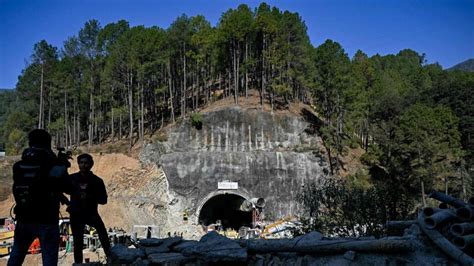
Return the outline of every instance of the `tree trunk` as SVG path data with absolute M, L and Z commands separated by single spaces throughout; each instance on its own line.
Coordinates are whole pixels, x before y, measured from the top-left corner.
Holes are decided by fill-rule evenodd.
M 113 104 L 111 104 L 111 140 L 113 143 L 115 134 L 114 127 L 114 111 Z
M 138 92 L 136 100 L 138 102 L 136 102 L 138 118 L 137 129 L 137 135 L 139 140 L 141 141 L 141 106 L 140 102 L 141 102 L 140 84 L 139 82 L 137 89 Z
M 77 139 L 76 132 L 77 134 L 76 127 L 76 114 L 77 116 L 76 105 L 75 100 L 73 100 L 73 105 L 74 105 L 73 109 L 73 113 L 72 117 L 73 121 L 72 120 L 73 124 L 72 131 L 73 131 L 72 135 L 72 139 L 71 144 L 72 145 L 75 143 L 77 143 Z
M 141 94 L 140 101 L 141 123 L 141 127 L 140 138 L 142 142 L 144 138 L 144 86 L 142 82 L 141 85 Z
M 236 103 L 239 104 L 240 90 L 240 42 L 237 42 L 236 57 L 236 74 L 235 79 L 236 85 Z
M 222 73 L 220 71 L 219 74 L 219 90 L 222 90 L 222 76 L 221 78 Z M 225 92 L 225 87 L 224 90 Z
M 44 127 L 44 122 L 43 124 L 44 118 L 43 119 L 44 113 L 44 103 L 43 99 L 44 87 L 44 66 L 42 63 L 41 67 L 41 71 L 40 90 L 40 103 L 39 107 L 38 124 L 38 128 L 41 129 Z
M 129 114 L 129 148 L 130 152 L 133 144 L 133 127 L 134 129 L 133 122 L 133 92 L 132 87 L 133 79 L 133 75 L 131 72 L 131 70 L 129 70 L 128 79 L 129 77 L 128 88 L 128 94 Z
M 261 90 L 260 101 L 261 107 L 263 110 L 264 99 L 265 95 L 266 77 L 266 71 L 265 58 L 266 40 L 265 35 L 264 33 L 263 40 L 262 59 L 262 71 L 261 75 L 262 75 Z
M 270 97 L 271 99 L 271 111 L 273 114 L 274 108 L 274 98 L 275 96 L 274 89 L 271 89 Z M 274 66 L 272 63 L 270 66 L 270 84 L 273 79 L 272 75 L 273 75 L 274 70 Z
M 175 118 L 173 98 L 172 84 L 171 69 L 171 64 L 170 60 L 171 60 L 169 57 L 168 64 L 168 82 L 170 101 L 171 116 L 171 120 L 174 124 L 175 121 Z
M 90 102 L 89 108 L 89 112 L 88 131 L 88 146 L 89 148 L 92 146 L 93 140 L 93 129 L 94 109 L 94 99 L 93 95 L 94 91 L 94 84 L 92 76 L 91 77 L 91 85 L 89 104 Z
M 77 140 L 76 138 L 77 143 L 77 147 L 81 146 L 80 145 L 81 137 L 81 132 L 80 115 L 78 111 L 77 114 Z
M 226 96 L 229 97 L 231 95 L 232 83 L 233 83 L 232 80 L 232 71 L 234 70 L 228 69 L 228 75 L 227 88 L 227 92 Z
M 248 43 L 246 40 L 245 49 L 245 65 L 246 63 L 245 72 L 245 94 L 246 100 L 248 97 Z
M 182 94 L 182 100 L 181 113 L 181 117 L 184 117 L 186 114 L 186 94 L 187 86 L 186 79 L 187 81 L 186 68 L 186 50 L 185 43 L 183 43 L 183 84 L 182 89 L 183 87 Z
M 122 138 L 122 111 L 120 111 L 119 114 L 119 140 L 123 139 Z
M 68 149 L 70 149 L 73 145 L 74 142 L 73 141 L 71 129 L 71 124 L 69 120 L 68 125 L 68 130 L 67 128 L 69 138 L 69 142 Z
M 49 104 L 48 111 L 48 123 L 46 127 L 48 128 L 51 123 L 51 113 L 52 105 L 51 94 L 49 94 L 48 97 L 48 106 Z
M 232 63 L 233 61 L 233 78 L 234 96 L 234 103 L 237 104 L 238 104 L 238 75 L 237 64 L 238 66 L 237 59 L 237 52 L 236 41 L 233 41 L 232 50 L 232 54 L 233 58 Z
M 332 158 L 331 149 L 328 145 L 329 144 L 324 144 L 325 147 L 328 154 L 328 155 L 330 170 L 331 175 L 334 175 L 334 169 L 333 162 Z
M 426 207 L 427 206 L 425 194 L 424 182 L 425 181 L 421 180 L 421 191 L 422 197 L 423 207 Z
M 65 89 L 64 94 L 64 146 L 67 147 L 68 147 L 68 120 L 67 103 L 67 93 Z

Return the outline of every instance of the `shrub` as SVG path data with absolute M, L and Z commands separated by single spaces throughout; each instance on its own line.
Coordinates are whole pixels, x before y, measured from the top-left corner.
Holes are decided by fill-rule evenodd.
M 12 155 L 22 154 L 21 153 L 22 149 L 26 146 L 27 142 L 27 137 L 26 133 L 19 129 L 16 128 L 12 130 L 8 136 L 8 140 L 6 147 L 7 154 Z
M 202 114 L 200 113 L 194 113 L 190 115 L 191 121 L 192 126 L 199 130 L 202 128 L 203 118 Z
M 385 233 L 384 226 L 388 220 L 396 220 L 409 218 L 409 213 L 414 205 L 414 201 L 403 191 L 394 186 L 374 186 L 369 188 L 365 188 L 358 186 L 351 187 L 348 183 L 342 180 L 331 179 L 327 179 L 317 183 L 312 183 L 304 187 L 302 192 L 297 200 L 304 205 L 306 215 L 303 220 L 304 230 L 308 232 L 315 230 L 322 232 L 323 234 L 335 236 L 373 236 L 380 237 Z

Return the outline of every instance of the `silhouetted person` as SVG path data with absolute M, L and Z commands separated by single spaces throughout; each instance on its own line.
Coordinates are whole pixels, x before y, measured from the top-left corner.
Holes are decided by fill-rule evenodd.
M 98 204 L 102 205 L 107 203 L 107 195 L 104 183 L 102 179 L 92 173 L 91 169 L 94 163 L 91 155 L 87 154 L 77 156 L 77 160 L 80 172 L 70 175 L 71 192 L 70 190 L 71 200 L 69 209 L 71 221 L 71 226 L 74 242 L 74 257 L 75 263 L 82 263 L 83 259 L 83 241 L 85 224 L 96 229 L 105 254 L 109 257 L 110 248 L 110 244 L 106 228 L 98 212 Z
M 20 161 L 14 164 L 13 169 L 13 192 L 16 204 L 14 210 L 16 222 L 13 248 L 8 261 L 8 265 L 21 265 L 23 262 L 29 247 L 34 240 L 38 238 L 40 242 L 43 265 L 57 265 L 60 238 L 59 231 L 59 214 L 60 200 L 65 198 L 62 193 L 65 189 L 67 174 L 67 166 L 61 163 L 51 149 L 51 136 L 47 131 L 40 129 L 35 129 L 29 133 L 28 137 L 29 141 L 29 148 L 24 150 Z

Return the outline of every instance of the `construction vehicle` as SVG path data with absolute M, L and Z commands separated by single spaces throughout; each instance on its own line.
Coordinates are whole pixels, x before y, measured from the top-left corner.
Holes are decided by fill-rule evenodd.
M 301 226 L 301 224 L 296 217 L 292 216 L 288 216 L 273 223 L 266 225 L 260 236 L 262 238 L 274 238 L 291 237 L 293 233 L 294 230 Z

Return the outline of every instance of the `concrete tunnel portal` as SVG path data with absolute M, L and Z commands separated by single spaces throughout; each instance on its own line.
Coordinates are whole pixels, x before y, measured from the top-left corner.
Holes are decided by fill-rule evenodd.
M 219 219 L 224 230 L 230 228 L 236 230 L 243 226 L 251 226 L 252 222 L 252 211 L 241 211 L 239 207 L 246 200 L 242 195 L 226 193 L 224 194 L 218 194 L 211 197 L 204 202 L 199 212 L 199 223 L 207 226 L 211 224 L 215 224 Z

